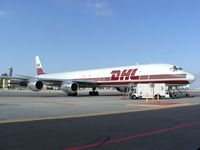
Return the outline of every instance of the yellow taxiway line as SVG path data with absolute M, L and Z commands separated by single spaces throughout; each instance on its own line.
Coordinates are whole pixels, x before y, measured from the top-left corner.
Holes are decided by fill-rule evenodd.
M 100 113 L 88 114 L 76 115 L 62 116 L 46 117 L 39 117 L 33 118 L 23 119 L 7 120 L 0 120 L 0 124 L 4 124 L 17 123 L 26 122 L 41 121 L 55 120 L 66 119 L 82 118 L 89 117 L 101 116 L 114 115 L 127 113 L 136 112 L 143 112 L 149 110 L 153 110 L 156 108 L 152 109 L 147 108 L 149 109 L 137 110 L 122 111 L 114 112 Z
M 149 103 L 139 103 L 137 104 L 127 104 L 127 106 L 132 106 L 147 107 L 154 107 L 162 109 L 166 108 L 170 108 L 181 107 L 193 105 L 189 103 L 179 103 L 167 105 L 161 105 L 158 103 L 151 103 L 153 104 Z

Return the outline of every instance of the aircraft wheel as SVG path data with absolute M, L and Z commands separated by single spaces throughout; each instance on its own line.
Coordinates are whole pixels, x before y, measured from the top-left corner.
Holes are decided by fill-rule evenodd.
M 99 95 L 98 91 L 90 91 L 89 94 L 89 96 L 99 96 Z
M 99 92 L 97 91 L 93 92 L 95 93 L 95 96 L 99 96 Z
M 89 93 L 89 96 L 93 96 L 93 92 L 91 90 Z

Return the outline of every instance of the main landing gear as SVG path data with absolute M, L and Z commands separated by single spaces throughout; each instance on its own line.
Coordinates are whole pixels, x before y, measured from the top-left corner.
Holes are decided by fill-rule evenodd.
M 94 87 L 92 92 L 91 90 L 89 93 L 90 96 L 99 96 L 99 95 L 98 91 L 94 91 L 97 89 L 95 88 Z

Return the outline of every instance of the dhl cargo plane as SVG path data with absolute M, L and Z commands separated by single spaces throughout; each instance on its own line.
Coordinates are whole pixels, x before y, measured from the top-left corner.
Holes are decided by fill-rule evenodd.
M 70 72 L 58 73 L 48 74 L 44 72 L 42 65 L 38 56 L 35 57 L 37 72 L 37 76 L 33 77 L 22 76 L 18 77 L 0 77 L 3 78 L 14 79 L 19 80 L 19 85 L 26 85 L 30 90 L 34 91 L 38 91 L 42 90 L 43 86 L 46 85 L 59 86 L 61 90 L 65 92 L 70 96 L 76 96 L 79 88 L 90 88 L 93 90 L 89 92 L 89 96 L 96 96 L 99 94 L 96 88 L 101 87 L 113 87 L 122 92 L 130 85 L 136 85 L 139 83 L 165 83 L 169 87 L 176 87 L 186 85 L 191 83 L 196 80 L 194 75 L 185 71 L 181 68 L 177 66 L 169 64 L 152 64 L 129 66 L 117 67 L 113 68 L 109 68 L 90 70 Z

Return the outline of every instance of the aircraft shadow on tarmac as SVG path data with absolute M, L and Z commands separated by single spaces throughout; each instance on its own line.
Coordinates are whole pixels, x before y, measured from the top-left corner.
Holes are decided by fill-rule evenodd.
M 62 92 L 35 92 L 29 91 L 31 92 L 23 91 L 1 91 L 0 93 L 0 97 L 68 97 L 68 95 L 66 93 Z M 123 96 L 123 94 L 122 93 L 114 92 L 108 93 L 110 92 L 100 92 L 99 96 Z M 74 98 L 81 97 L 96 97 L 94 96 L 89 96 L 89 94 L 85 92 L 81 92 L 79 95 L 74 97 Z

